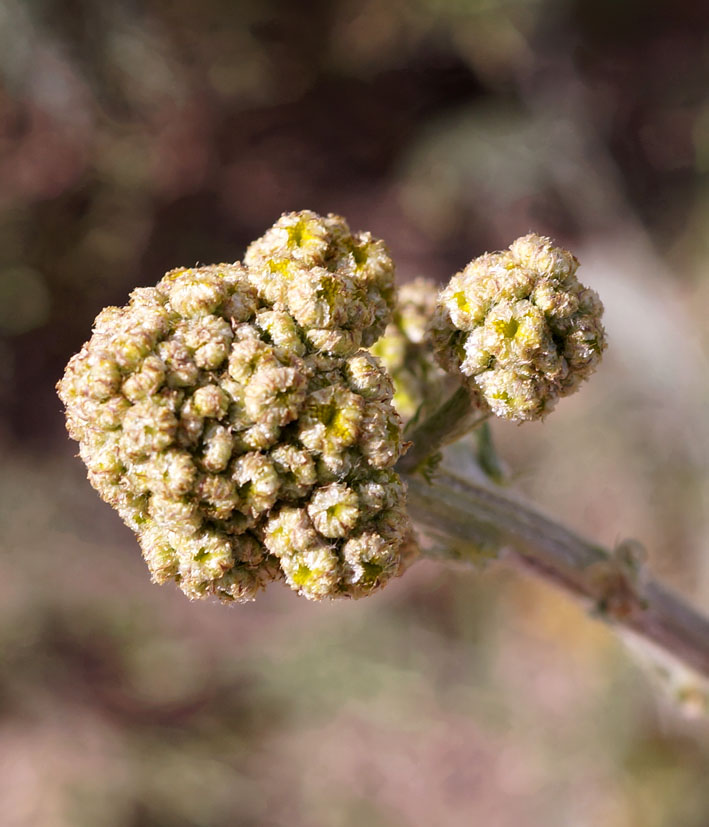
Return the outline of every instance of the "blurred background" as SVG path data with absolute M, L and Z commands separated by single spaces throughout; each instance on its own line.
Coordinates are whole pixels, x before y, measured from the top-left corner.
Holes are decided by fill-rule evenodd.
M 443 281 L 472 258 L 531 230 L 553 236 L 582 259 L 581 279 L 601 292 L 611 345 L 597 377 L 542 424 L 493 426 L 515 486 L 563 522 L 609 546 L 631 536 L 647 546 L 653 570 L 697 604 L 709 609 L 709 377 L 709 272 L 709 7 L 700 0 L 199 0 L 113 0 L 1 0 L 0 15 L 0 792 L 3 827 L 394 827 L 485 824 L 494 827 L 705 827 L 709 822 L 709 726 L 668 704 L 610 632 L 562 596 L 498 568 L 482 573 L 423 561 L 378 596 L 357 603 L 311 604 L 278 587 L 246 607 L 191 604 L 174 588 L 151 586 L 134 537 L 92 491 L 67 436 L 54 386 L 103 305 L 124 303 L 132 286 L 153 284 L 170 267 L 240 259 L 246 245 L 286 210 L 334 211 L 387 240 L 403 281 L 423 274 Z

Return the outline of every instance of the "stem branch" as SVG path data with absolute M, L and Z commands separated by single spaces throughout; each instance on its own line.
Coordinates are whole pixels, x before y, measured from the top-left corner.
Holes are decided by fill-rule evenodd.
M 412 473 L 421 467 L 428 457 L 459 438 L 489 418 L 490 412 L 481 410 L 475 406 L 468 391 L 464 387 L 460 387 L 430 416 L 408 436 L 414 444 L 401 459 L 397 468 L 403 473 Z
M 432 485 L 413 472 L 406 475 L 410 508 L 417 521 L 430 536 L 444 542 L 444 549 L 430 555 L 473 561 L 488 549 L 506 549 L 501 556 L 503 562 L 533 574 L 574 596 L 592 604 L 604 618 L 623 633 L 631 633 L 658 648 L 664 655 L 684 663 L 709 679 L 709 620 L 677 596 L 655 581 L 639 566 L 619 552 L 612 553 L 580 537 L 537 512 L 509 493 L 440 469 Z

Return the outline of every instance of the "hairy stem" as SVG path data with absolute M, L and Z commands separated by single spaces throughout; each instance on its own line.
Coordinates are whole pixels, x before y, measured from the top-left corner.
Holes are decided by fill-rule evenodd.
M 532 573 L 573 596 L 591 603 L 597 612 L 620 631 L 636 636 L 658 648 L 663 655 L 681 662 L 709 679 L 709 620 L 649 576 L 640 563 L 619 549 L 612 553 L 580 537 L 537 512 L 509 493 L 466 478 L 447 470 L 440 470 L 431 486 L 417 474 L 407 474 L 410 508 L 420 526 L 433 538 L 443 542 L 443 550 L 431 551 L 431 556 L 474 561 L 482 555 L 492 556 L 493 551 L 501 550 L 502 562 Z
M 490 411 L 482 411 L 472 402 L 470 394 L 464 387 L 460 387 L 430 416 L 407 436 L 414 444 L 400 461 L 397 468 L 403 473 L 412 473 L 419 469 L 428 458 L 447 445 L 459 439 L 465 434 L 489 418 Z

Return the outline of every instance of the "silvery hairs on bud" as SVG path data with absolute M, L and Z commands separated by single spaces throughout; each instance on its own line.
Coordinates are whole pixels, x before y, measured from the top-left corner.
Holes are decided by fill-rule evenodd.
M 553 245 L 550 239 L 531 234 L 515 240 L 506 251 L 483 255 L 473 261 L 452 278 L 441 294 L 429 332 L 438 361 L 445 370 L 460 374 L 476 404 L 502 418 L 518 421 L 540 419 L 551 411 L 559 398 L 570 395 L 596 369 L 606 345 L 605 332 L 601 322 L 603 307 L 596 293 L 580 284 L 576 277 L 578 261 L 570 252 Z
M 134 290 L 127 306 L 105 308 L 96 319 L 92 337 L 70 361 L 57 389 L 65 406 L 69 436 L 78 441 L 91 483 L 137 535 L 154 582 L 174 580 L 190 599 L 215 596 L 225 601 L 250 600 L 267 582 L 282 578 L 307 599 L 365 596 L 401 571 L 413 541 L 405 504 L 405 487 L 393 467 L 402 453 L 402 423 L 392 403 L 393 383 L 378 359 L 365 349 L 374 344 L 390 321 L 394 302 L 393 265 L 384 244 L 367 233 L 352 233 L 343 218 L 305 211 L 286 214 L 245 252 L 244 262 L 172 270 L 154 287 Z

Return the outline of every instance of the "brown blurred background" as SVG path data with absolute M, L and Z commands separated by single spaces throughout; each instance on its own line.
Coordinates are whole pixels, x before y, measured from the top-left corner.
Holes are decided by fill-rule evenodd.
M 705 827 L 709 822 L 709 725 L 677 714 L 608 631 L 558 594 L 495 569 L 482 573 L 424 562 L 376 597 L 358 603 L 313 605 L 278 587 L 253 604 L 235 608 L 189 603 L 175 589 L 151 586 L 132 535 L 93 493 L 67 439 L 54 386 L 68 358 L 88 336 L 95 313 L 175 266 L 233 259 L 283 211 L 306 208 L 337 212 L 388 241 L 402 281 L 423 274 L 443 281 L 470 259 L 532 229 L 552 236 L 578 253 L 583 279 L 602 293 L 611 347 L 597 377 L 542 425 L 495 426 L 495 436 L 519 488 L 560 519 L 609 546 L 631 536 L 647 545 L 654 571 L 709 609 L 708 333 L 709 7 L 700 0 L 258 0 L 113 0 L 1 0 L 0 20 L 0 823 L 5 827 L 333 827 L 485 824 L 491 827 Z

